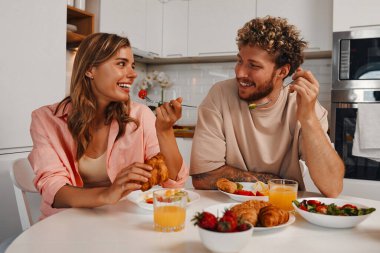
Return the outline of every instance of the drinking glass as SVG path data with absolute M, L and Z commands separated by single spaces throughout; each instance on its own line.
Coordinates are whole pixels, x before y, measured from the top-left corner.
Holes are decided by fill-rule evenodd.
M 269 189 L 269 202 L 276 206 L 280 208 L 288 211 L 292 211 L 293 209 L 292 205 L 292 201 L 297 199 L 298 183 L 297 181 L 285 179 L 273 179 L 268 181 Z
M 188 194 L 186 191 L 175 189 L 164 189 L 160 190 L 153 191 L 154 211 L 154 230 L 162 232 L 168 232 L 179 231 L 183 229 L 185 225 L 186 209 Z

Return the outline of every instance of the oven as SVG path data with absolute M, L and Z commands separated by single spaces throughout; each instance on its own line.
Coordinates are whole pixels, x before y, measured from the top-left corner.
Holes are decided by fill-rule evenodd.
M 330 134 L 335 146 L 336 150 L 344 162 L 346 170 L 345 173 L 345 178 L 380 181 L 380 163 L 370 159 L 354 156 L 352 154 L 353 140 L 355 136 L 357 109 L 359 103 L 380 103 L 380 89 L 376 90 L 364 89 L 352 89 L 350 90 L 332 90 L 331 125 Z

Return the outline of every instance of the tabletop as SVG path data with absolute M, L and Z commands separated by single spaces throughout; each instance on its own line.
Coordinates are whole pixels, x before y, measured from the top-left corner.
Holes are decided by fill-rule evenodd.
M 209 252 L 201 243 L 197 229 L 190 221 L 196 212 L 215 204 L 236 202 L 218 191 L 204 191 L 194 190 L 202 196 L 199 200 L 188 206 L 185 229 L 179 232 L 164 233 L 153 231 L 153 212 L 142 208 L 128 200 L 123 200 L 114 205 L 90 209 L 71 208 L 49 217 L 37 223 L 20 235 L 8 248 L 7 253 L 34 252 L 50 252 L 61 253 L 90 252 L 94 253 L 99 252 L 181 252 Z M 259 253 L 282 252 L 337 252 L 380 252 L 380 201 L 343 196 L 338 197 L 356 203 L 360 203 L 378 209 L 370 217 L 356 227 L 348 229 L 336 229 L 320 227 L 307 222 L 296 213 L 296 222 L 286 227 L 264 231 L 254 231 L 251 241 L 241 252 Z M 300 193 L 298 197 L 308 197 L 313 195 L 309 193 Z

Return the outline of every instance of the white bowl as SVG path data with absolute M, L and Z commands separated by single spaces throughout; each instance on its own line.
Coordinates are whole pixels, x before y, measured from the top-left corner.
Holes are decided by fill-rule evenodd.
M 304 219 L 313 224 L 325 227 L 334 228 L 349 228 L 354 227 L 369 217 L 371 214 L 356 216 L 338 216 L 321 214 L 317 213 L 313 213 L 303 210 L 299 208 L 293 203 L 294 208 Z M 334 203 L 338 206 L 342 206 L 346 204 L 351 204 L 356 206 L 359 208 L 370 208 L 364 205 L 341 199 L 327 198 L 304 198 L 302 199 L 297 199 L 298 202 L 302 202 L 304 200 L 317 200 L 323 203 L 328 204 Z
M 227 253 L 234 252 L 238 252 L 246 246 L 249 242 L 251 238 L 253 232 L 254 226 L 253 228 L 252 224 L 250 229 L 245 231 L 225 233 L 207 230 L 202 228 L 198 227 L 200 237 L 202 242 L 206 248 L 213 252 Z

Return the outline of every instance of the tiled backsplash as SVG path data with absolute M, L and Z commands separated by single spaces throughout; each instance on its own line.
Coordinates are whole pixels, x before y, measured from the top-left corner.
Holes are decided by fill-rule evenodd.
M 236 63 L 232 62 L 226 62 L 224 63 L 210 63 L 188 64 L 149 65 L 145 69 L 143 64 L 137 64 L 137 69 L 139 76 L 135 83 L 132 92 L 132 98 L 136 101 L 144 103 L 145 102 L 137 97 L 139 89 L 138 84 L 145 76 L 147 72 L 156 70 L 165 72 L 169 77 L 173 84 L 171 87 L 164 90 L 164 96 L 165 100 L 169 100 L 181 96 L 184 104 L 199 105 L 206 95 L 213 84 L 219 81 L 235 77 L 234 68 Z M 331 100 L 330 96 L 331 90 L 331 59 L 313 59 L 311 60 L 306 60 L 302 67 L 313 72 L 320 83 L 320 89 L 319 102 L 330 112 L 330 107 Z M 197 109 L 183 108 L 183 115 L 178 124 L 183 125 L 195 125 L 197 117 Z M 149 98 L 159 100 L 160 96 L 160 89 L 149 90 Z M 290 81 L 290 79 L 285 81 Z

